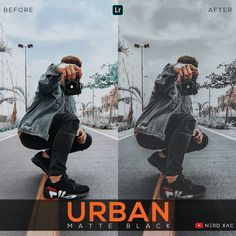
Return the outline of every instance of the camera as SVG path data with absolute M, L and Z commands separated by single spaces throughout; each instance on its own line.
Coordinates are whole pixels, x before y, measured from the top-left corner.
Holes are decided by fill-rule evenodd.
M 181 95 L 194 95 L 198 93 L 198 90 L 200 86 L 199 85 L 196 81 L 197 78 L 193 75 L 192 79 L 183 80 L 181 83 Z
M 64 92 L 66 95 L 77 95 L 81 94 L 83 88 L 83 84 L 81 82 L 80 84 L 80 79 L 78 71 L 76 74 L 76 79 L 74 80 L 70 80 L 66 79 L 65 81 Z

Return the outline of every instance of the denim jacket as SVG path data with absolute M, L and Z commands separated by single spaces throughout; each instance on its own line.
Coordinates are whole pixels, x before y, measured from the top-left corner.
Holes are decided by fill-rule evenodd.
M 140 133 L 153 136 L 162 140 L 166 139 L 165 138 L 165 132 L 167 124 L 171 115 L 179 110 L 182 102 L 181 95 L 177 85 L 175 81 L 176 81 L 178 75 L 175 71 L 175 65 L 167 64 L 161 74 L 157 76 L 150 100 L 148 104 L 145 108 L 143 112 L 137 121 L 134 130 L 135 134 Z M 189 107 L 189 111 L 185 111 L 191 113 L 192 105 L 190 96 L 186 96 L 185 103 L 185 107 Z
M 67 111 L 75 114 L 76 112 L 75 100 L 74 100 L 73 96 L 70 96 L 66 99 L 63 91 L 59 83 L 61 76 L 58 71 L 56 65 L 51 64 L 48 68 L 45 74 L 42 75 L 39 81 L 37 90 L 34 98 L 32 103 L 29 107 L 27 112 L 22 119 L 19 124 L 18 131 L 33 135 L 38 136 L 46 140 L 50 139 L 49 138 L 49 131 L 54 115 L 59 112 L 59 110 L 63 108 L 66 102 Z

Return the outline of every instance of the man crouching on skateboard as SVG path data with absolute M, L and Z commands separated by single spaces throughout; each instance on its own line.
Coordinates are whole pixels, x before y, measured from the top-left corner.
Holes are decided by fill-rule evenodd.
M 51 64 L 48 68 L 45 74 L 42 75 L 39 81 L 37 90 L 33 101 L 27 112 L 20 122 L 18 130 L 20 140 L 24 146 L 31 149 L 44 150 L 39 152 L 32 158 L 32 162 L 43 170 L 48 176 L 44 186 L 44 198 L 64 198 L 69 199 L 86 196 L 89 191 L 89 187 L 85 185 L 80 185 L 66 175 L 66 164 L 69 153 L 86 150 L 91 144 L 93 138 L 83 130 L 78 127 L 80 122 L 76 114 L 76 109 L 74 97 L 66 90 L 66 83 L 77 83 L 73 85 L 78 85 L 82 75 L 81 62 L 79 58 L 72 56 L 67 56 L 61 59 L 61 64 L 57 65 Z M 70 86 L 67 90 L 74 88 Z M 82 91 L 74 91 L 77 93 Z
M 161 198 L 174 199 L 178 199 L 197 198 L 202 196 L 206 190 L 204 186 L 194 184 L 190 181 L 186 179 L 182 173 L 182 164 L 184 159 L 185 153 L 203 149 L 208 143 L 208 137 L 198 129 L 195 128 L 196 121 L 192 114 L 192 104 L 190 96 L 197 94 L 198 86 L 196 80 L 198 76 L 198 62 L 194 57 L 188 56 L 182 56 L 177 60 L 177 64 L 173 65 L 168 64 L 164 69 L 162 73 L 157 77 L 149 104 L 145 107 L 144 111 L 136 123 L 135 131 L 136 139 L 141 146 L 148 149 L 159 150 L 163 150 L 154 153 L 148 160 L 150 164 L 158 168 L 165 176 L 160 188 L 160 194 Z

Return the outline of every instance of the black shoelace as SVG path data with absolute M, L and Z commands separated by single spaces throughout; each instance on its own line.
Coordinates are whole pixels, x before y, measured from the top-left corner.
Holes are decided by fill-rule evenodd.
M 64 177 L 65 181 L 75 189 L 76 189 L 75 182 L 75 181 L 68 177 L 69 176 L 65 174 Z
M 189 180 L 185 178 L 185 177 L 182 173 L 181 177 L 183 181 L 183 183 L 184 183 L 186 187 L 191 187 L 192 188 L 194 184 Z

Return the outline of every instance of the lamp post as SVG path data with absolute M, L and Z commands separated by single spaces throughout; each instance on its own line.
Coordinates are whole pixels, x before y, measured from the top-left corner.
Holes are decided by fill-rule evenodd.
M 143 81 L 144 76 L 143 71 L 143 49 L 148 48 L 151 46 L 148 44 L 144 44 L 142 45 L 138 44 L 134 44 L 134 47 L 142 49 L 141 50 L 141 97 L 142 95 L 141 99 L 142 111 L 143 113 L 144 107 L 144 96 Z
M 209 115 L 208 113 L 209 117 L 210 120 L 211 116 L 211 96 L 210 85 L 208 89 L 209 89 L 209 101 L 208 99 L 209 109 L 208 108 Z
M 24 45 L 22 44 L 18 44 L 18 47 L 23 48 L 24 48 L 25 52 L 25 112 L 27 112 L 28 104 L 28 93 L 27 88 L 28 90 L 27 77 L 27 48 L 33 48 L 33 44 L 28 44 Z
M 92 92 L 92 116 L 94 121 L 95 113 L 95 103 L 94 99 L 95 101 L 94 87 L 93 85 Z

